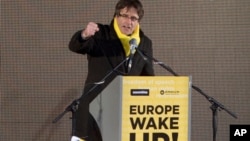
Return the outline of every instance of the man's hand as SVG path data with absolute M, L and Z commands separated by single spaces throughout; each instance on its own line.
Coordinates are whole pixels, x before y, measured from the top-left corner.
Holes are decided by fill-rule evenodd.
M 81 35 L 83 39 L 87 39 L 92 36 L 95 35 L 96 32 L 99 31 L 98 25 L 97 24 L 93 22 L 89 22 L 84 30 L 83 30 Z

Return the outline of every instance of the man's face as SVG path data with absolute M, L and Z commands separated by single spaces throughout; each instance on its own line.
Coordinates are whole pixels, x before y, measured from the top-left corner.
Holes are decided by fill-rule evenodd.
M 120 14 L 118 15 L 116 15 L 118 26 L 121 32 L 126 35 L 131 35 L 134 31 L 139 23 L 139 17 L 136 9 L 132 7 L 128 9 L 126 6 L 125 8 L 124 8 L 120 10 Z

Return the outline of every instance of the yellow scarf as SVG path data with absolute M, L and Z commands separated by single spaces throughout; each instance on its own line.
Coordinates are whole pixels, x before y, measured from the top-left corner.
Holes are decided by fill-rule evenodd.
M 130 52 L 130 46 L 129 41 L 133 38 L 135 38 L 137 42 L 137 45 L 139 45 L 140 41 L 139 31 L 140 31 L 139 23 L 135 30 L 131 36 L 128 36 L 122 33 L 121 32 L 119 28 L 117 23 L 117 19 L 115 17 L 114 19 L 114 28 L 116 32 L 118 37 L 120 40 L 123 46 L 124 50 L 126 54 L 126 56 L 129 56 Z

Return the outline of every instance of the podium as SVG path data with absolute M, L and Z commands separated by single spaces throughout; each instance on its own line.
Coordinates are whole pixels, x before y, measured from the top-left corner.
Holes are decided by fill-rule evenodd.
M 102 133 L 103 141 L 190 141 L 191 124 L 191 77 L 185 76 L 148 76 L 144 77 L 132 76 L 118 76 L 90 103 L 90 111 L 96 120 Z

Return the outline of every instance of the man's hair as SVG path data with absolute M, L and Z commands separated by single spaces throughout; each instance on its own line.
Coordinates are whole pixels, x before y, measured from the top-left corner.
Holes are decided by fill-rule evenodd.
M 133 8 L 137 9 L 138 17 L 139 15 L 139 20 L 141 20 L 144 14 L 144 10 L 142 4 L 139 0 L 119 0 L 117 4 L 116 4 L 114 16 L 116 16 L 120 15 L 120 10 L 126 7 L 129 8 L 133 7 Z

